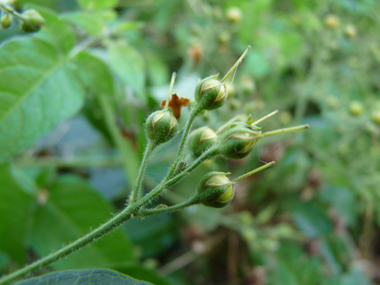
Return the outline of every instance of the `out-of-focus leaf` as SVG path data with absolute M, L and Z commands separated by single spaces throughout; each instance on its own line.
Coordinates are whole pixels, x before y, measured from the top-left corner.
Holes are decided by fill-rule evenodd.
M 119 0 L 78 0 L 79 4 L 85 9 L 93 10 L 94 9 L 102 9 L 113 8 L 117 5 L 118 1 Z
M 135 244 L 141 246 L 142 252 L 142 256 L 151 256 L 157 254 L 163 250 L 173 245 L 173 243 L 177 240 L 179 232 L 172 215 L 168 214 L 164 214 L 160 215 L 156 215 L 148 217 L 142 220 L 135 219 L 128 221 L 125 226 L 126 231 L 131 240 Z
M 132 266 L 128 266 L 115 268 L 115 270 L 128 275 L 134 278 L 150 282 L 153 284 L 158 285 L 169 285 L 169 282 L 163 277 L 154 271 L 139 265 L 130 265 Z
M 158 55 L 154 54 L 149 54 L 147 57 L 147 65 L 148 77 L 153 86 L 158 86 L 167 85 L 168 83 L 169 78 L 168 77 L 169 73 L 170 73 L 166 64 Z
M 133 90 L 139 99 L 145 102 L 145 67 L 144 60 L 139 52 L 132 47 L 124 43 L 116 43 L 111 46 L 109 50 L 110 62 L 112 68 L 119 77 L 123 80 L 125 84 L 129 85 Z
M 147 285 L 153 283 L 150 283 L 132 278 L 129 276 L 125 275 L 113 270 L 105 269 L 88 269 L 84 270 L 68 270 L 55 272 L 51 273 L 38 277 L 36 277 L 15 283 L 15 285 L 43 285 L 47 284 L 66 285 L 103 284 L 113 284 L 136 285 Z
M 243 72 L 252 76 L 259 79 L 265 76 L 269 73 L 270 69 L 270 64 L 265 55 L 258 51 L 254 50 L 252 50 L 246 57 L 243 69 L 244 70 Z
M 70 117 L 76 113 L 83 103 L 83 90 L 70 64 L 65 63 L 65 58 L 58 53 L 57 49 L 45 40 L 29 38 L 10 41 L 0 47 L 0 147 L 1 151 L 0 161 L 3 161 L 27 148 L 53 128 L 57 123 Z
M 74 176 L 64 176 L 57 181 L 49 190 L 48 198 L 46 204 L 37 208 L 34 221 L 31 238 L 32 248 L 38 255 L 43 256 L 78 238 L 89 232 L 89 230 L 97 227 L 109 219 L 115 211 L 111 205 L 84 181 Z M 80 268 L 106 266 L 111 267 L 128 262 L 134 261 L 132 246 L 123 232 L 118 229 L 112 233 L 103 237 L 96 242 L 65 259 L 54 263 L 53 267 L 59 269 Z
M 334 206 L 340 216 L 341 215 L 343 218 L 345 223 L 350 226 L 354 226 L 356 222 L 357 216 L 355 205 L 356 200 L 355 195 L 353 191 L 347 188 L 330 185 L 326 186 L 320 193 L 320 197 L 325 201 L 329 202 Z
M 102 20 L 102 19 L 98 13 L 88 12 L 72 12 L 63 15 L 62 18 L 63 19 L 79 27 L 91 35 L 101 35 L 103 32 L 104 28 L 104 24 Z
M 299 202 L 293 204 L 293 208 L 291 210 L 293 213 L 293 217 L 295 222 L 300 229 L 304 232 L 307 237 L 311 238 L 315 238 L 327 235 L 331 233 L 333 229 L 331 221 L 327 218 L 323 211 L 314 203 L 305 203 Z
M 67 55 L 72 48 L 74 47 L 75 43 L 75 36 L 73 31 L 69 25 L 62 20 L 58 18 L 58 16 L 51 10 L 37 6 L 36 8 L 41 15 L 45 19 L 45 23 L 42 29 L 42 32 L 36 34 L 36 37 L 41 38 L 50 42 L 54 46 L 60 50 L 63 54 Z
M 20 264 L 24 264 L 26 253 L 26 240 L 31 221 L 33 211 L 34 199 L 32 193 L 25 192 L 14 177 L 12 172 L 7 164 L 0 164 L 0 246 L 0 250 L 7 254 L 13 259 Z

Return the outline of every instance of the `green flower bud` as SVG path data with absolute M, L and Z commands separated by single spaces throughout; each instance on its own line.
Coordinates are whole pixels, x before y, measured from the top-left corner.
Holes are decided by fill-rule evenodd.
M 228 9 L 227 14 L 227 18 L 232 22 L 236 23 L 240 21 L 242 17 L 242 13 L 240 9 L 237 7 L 232 7 Z
M 380 126 L 380 111 L 377 111 L 372 114 L 372 118 L 373 122 Z
M 194 156 L 194 157 L 198 157 L 209 148 L 215 144 L 218 140 L 217 134 L 211 129 L 210 128 L 206 126 L 207 127 L 202 127 L 197 129 L 192 132 L 189 138 L 189 147 Z
M 151 114 L 147 119 L 145 127 L 146 135 L 149 140 L 153 141 L 156 145 L 167 142 L 169 140 L 176 134 L 177 128 L 177 121 L 171 111 L 165 110 L 167 111 L 161 110 L 162 111 L 157 111 Z
M 219 75 L 214 75 L 201 80 L 196 86 L 194 98 L 198 105 L 204 110 L 212 110 L 220 107 L 226 102 L 228 95 L 227 88 L 225 83 L 221 83 L 220 81 L 216 79 Z
M 21 25 L 21 29 L 26 32 L 34 32 L 39 31 L 42 26 L 44 25 L 45 21 L 45 20 L 36 10 L 32 9 L 24 12 L 22 15 L 22 16 L 26 19 L 22 21 Z
M 249 124 L 238 122 L 236 125 L 228 129 L 222 135 L 220 139 L 220 143 L 219 150 L 220 154 L 227 158 L 236 159 L 240 159 L 245 157 L 248 155 L 255 145 L 261 132 L 252 130 L 249 128 Z
M 221 208 L 227 206 L 232 200 L 234 196 L 234 182 L 231 182 L 226 175 L 226 173 L 218 172 L 210 172 L 203 177 L 199 186 L 198 185 L 197 194 L 199 200 L 203 205 L 216 208 Z
M 1 26 L 5 29 L 9 28 L 13 20 L 13 16 L 9 13 L 6 13 L 1 19 Z
M 352 101 L 350 104 L 349 109 L 351 114 L 355 116 L 357 116 L 361 114 L 363 110 L 363 107 L 361 103 L 357 101 Z

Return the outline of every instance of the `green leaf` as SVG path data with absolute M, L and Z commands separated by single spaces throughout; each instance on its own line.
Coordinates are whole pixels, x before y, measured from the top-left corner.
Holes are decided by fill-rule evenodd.
M 47 133 L 58 123 L 73 116 L 83 104 L 83 90 L 72 67 L 50 42 L 34 38 L 9 41 L 0 48 L 0 150 L 0 162 L 5 160 L 25 149 Z
M 63 54 L 67 55 L 75 45 L 75 35 L 73 31 L 69 25 L 62 20 L 58 18 L 58 17 L 54 11 L 44 8 L 38 6 L 34 8 L 36 8 L 41 15 L 45 19 L 45 23 L 42 29 L 42 31 L 34 36 L 48 41 L 54 46 L 60 50 Z
M 135 285 L 145 285 L 152 284 L 144 281 L 137 280 L 113 270 L 105 269 L 87 269 L 85 270 L 72 270 L 60 271 L 47 274 L 39 277 L 35 277 L 27 280 L 15 283 L 15 285 L 35 285 L 54 284 L 58 285 L 91 284 L 112 284 Z
M 0 250 L 8 254 L 12 258 L 20 264 L 24 264 L 26 253 L 26 239 L 32 215 L 34 202 L 33 196 L 29 193 L 25 192 L 23 188 L 17 183 L 8 165 L 3 163 L 0 167 L 0 182 L 1 180 L 0 192 Z
M 85 9 L 101 9 L 114 8 L 118 2 L 118 0 L 78 0 L 79 4 Z
M 123 81 L 123 82 L 131 87 L 140 100 L 144 101 L 146 100 L 144 92 L 145 92 L 145 69 L 144 60 L 140 53 L 136 50 L 130 46 L 124 43 L 118 43 L 111 46 L 109 50 L 110 62 L 111 67 L 115 72 Z
M 88 33 L 88 34 L 97 36 L 102 34 L 104 29 L 104 25 L 102 19 L 98 13 L 88 12 L 71 12 L 73 13 L 68 13 L 63 15 L 62 18 L 63 19 L 79 27 Z
M 147 281 L 153 283 L 151 284 L 160 285 L 169 285 L 169 282 L 163 277 L 154 271 L 139 265 L 132 265 L 130 266 L 120 267 L 114 268 L 118 271 L 125 274 L 137 279 Z
M 58 250 L 63 244 L 67 244 L 84 235 L 110 218 L 115 211 L 111 205 L 84 181 L 74 176 L 64 176 L 54 185 L 50 188 L 48 199 L 46 204 L 37 208 L 31 235 L 32 247 L 38 255 L 43 256 L 54 250 Z M 65 259 L 53 264 L 53 267 L 60 269 L 94 267 L 104 266 L 111 267 L 129 262 L 134 261 L 133 253 L 133 249 L 124 232 L 120 230 L 115 230 L 110 234 L 105 236 L 75 254 L 71 255 Z

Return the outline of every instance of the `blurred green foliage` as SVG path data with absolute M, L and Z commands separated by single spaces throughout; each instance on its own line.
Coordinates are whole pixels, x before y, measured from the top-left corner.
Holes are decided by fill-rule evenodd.
M 231 171 L 235 177 L 260 165 L 262 161 L 276 161 L 275 167 L 239 183 L 233 204 L 222 210 L 199 206 L 176 213 L 129 221 L 125 227 L 40 272 L 45 273 L 55 269 L 75 269 L 93 267 L 106 267 L 155 284 L 253 284 L 322 285 L 380 284 L 378 269 L 380 225 L 380 79 L 380 3 L 374 0 L 284 1 L 265 0 L 217 1 L 186 0 L 78 0 L 19 0 L 14 4 L 17 9 L 35 8 L 45 18 L 46 24 L 39 33 L 24 34 L 15 19 L 9 29 L 0 31 L 0 263 L 0 273 L 8 273 L 52 251 L 96 227 L 123 206 L 135 179 L 146 141 L 143 129 L 144 120 L 166 98 L 171 72 L 176 71 L 179 75 L 173 91 L 182 97 L 192 98 L 197 79 L 228 70 L 249 43 L 252 49 L 230 83 L 228 103 L 221 109 L 207 113 L 196 121 L 196 126 L 207 125 L 215 130 L 236 115 L 258 118 L 278 108 L 280 114 L 263 123 L 264 131 L 304 123 L 310 124 L 310 130 L 292 135 L 282 135 L 261 140 L 249 158 L 239 161 L 218 159 L 207 162 L 155 203 L 179 203 L 193 194 L 200 179 L 206 171 Z M 179 136 L 153 152 L 144 185 L 147 191 L 163 178 L 174 156 Z M 18 100 L 8 100 L 7 94 L 14 92 Z

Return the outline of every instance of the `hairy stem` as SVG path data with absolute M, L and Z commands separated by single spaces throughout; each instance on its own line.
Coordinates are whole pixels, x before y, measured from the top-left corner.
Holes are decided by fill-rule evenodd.
M 176 156 L 176 158 L 169 171 L 164 181 L 166 181 L 171 178 L 178 164 L 182 158 L 184 154 L 185 150 L 185 145 L 187 141 L 187 139 L 193 123 L 200 111 L 196 106 L 190 113 L 184 129 L 184 130 L 178 150 Z
M 139 196 L 139 193 L 147 165 L 148 159 L 155 146 L 154 142 L 150 140 L 149 140 L 144 152 L 143 158 L 141 163 L 140 166 L 137 178 L 131 194 L 129 204 L 132 205 L 134 204 Z
M 147 209 L 140 209 L 140 210 L 137 215 L 138 216 L 144 217 L 157 214 L 167 213 L 180 210 L 191 206 L 194 205 L 199 204 L 199 201 L 197 197 L 194 197 L 182 203 L 178 204 L 168 207 L 163 208 Z
M 28 19 L 24 17 L 24 16 L 20 14 L 12 8 L 12 7 L 0 2 L 0 8 L 1 8 L 8 12 L 17 18 L 22 21 L 28 21 Z
M 96 240 L 122 224 L 131 218 L 131 214 L 126 208 L 124 210 L 104 224 L 100 226 L 86 235 L 80 238 L 59 250 L 50 254 L 31 264 L 4 277 L 0 279 L 0 284 L 6 284 L 12 281 L 20 278 L 32 272 L 50 264 L 78 250 L 88 244 Z

